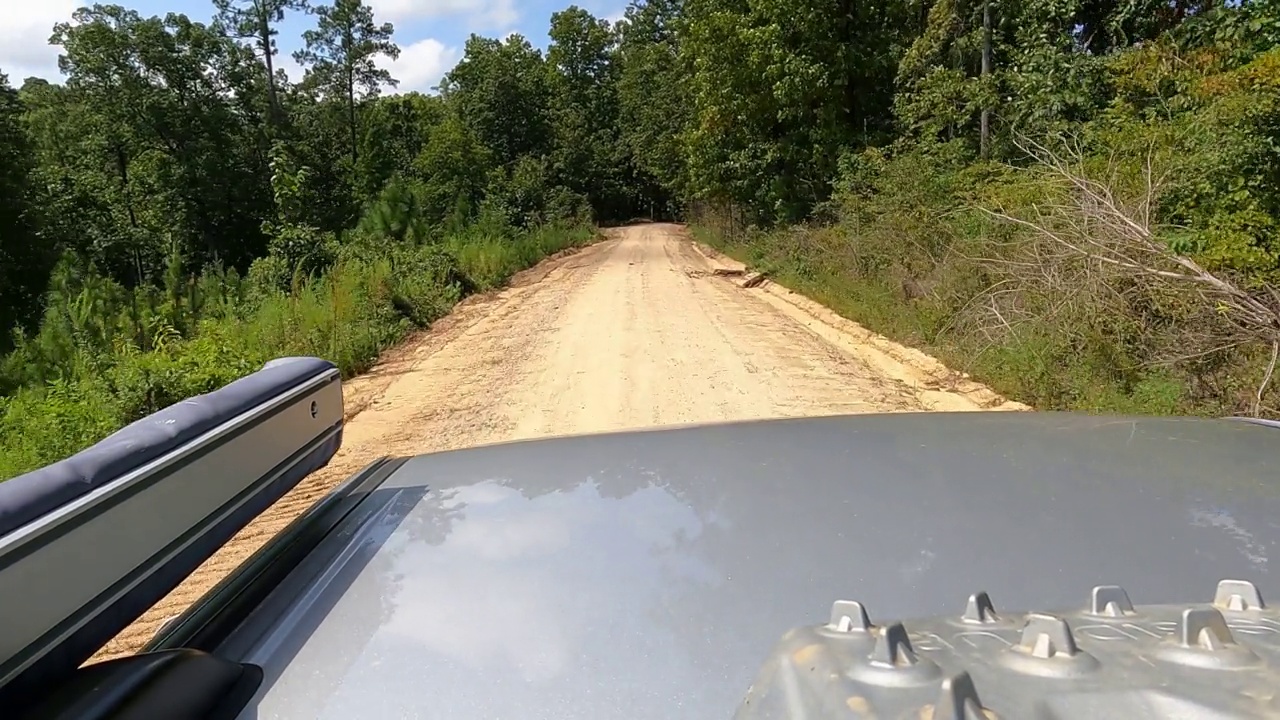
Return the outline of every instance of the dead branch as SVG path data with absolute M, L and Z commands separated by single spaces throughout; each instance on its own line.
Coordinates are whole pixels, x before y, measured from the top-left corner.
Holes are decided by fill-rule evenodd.
M 978 331 L 989 337 L 992 331 L 1010 332 L 1020 319 L 1032 314 L 1041 320 L 1093 300 L 1148 303 L 1169 295 L 1191 301 L 1186 311 L 1201 315 L 1214 329 L 1183 337 L 1197 342 L 1195 352 L 1187 353 L 1191 346 L 1181 345 L 1179 355 L 1186 360 L 1252 342 L 1265 342 L 1273 349 L 1250 409 L 1256 415 L 1264 410 L 1264 395 L 1272 379 L 1280 350 L 1280 289 L 1269 285 L 1255 291 L 1247 291 L 1228 273 L 1209 271 L 1189 256 L 1175 252 L 1161 236 L 1172 228 L 1156 224 L 1156 209 L 1170 175 L 1160 169 L 1154 145 L 1150 146 L 1141 161 L 1137 190 L 1124 200 L 1115 193 L 1122 186 L 1122 159 L 1113 153 L 1105 172 L 1093 176 L 1085 165 L 1085 152 L 1077 138 L 1067 138 L 1061 153 L 1025 136 L 1016 140 L 1019 147 L 1037 162 L 1037 169 L 1059 192 L 1058 199 L 1034 205 L 1019 214 L 999 208 L 977 208 L 991 218 L 1026 230 L 1031 235 L 1014 242 L 987 242 L 987 251 L 972 258 L 1000 278 L 960 312 L 982 312 L 991 323 L 979 323 Z M 1008 288 L 1011 280 L 1034 283 L 1044 290 L 1034 313 L 1015 306 L 1022 294 Z
M 1263 379 L 1255 394 L 1255 401 L 1252 408 L 1252 413 L 1256 418 L 1260 413 L 1265 391 L 1270 382 L 1277 363 L 1277 357 L 1280 356 L 1280 341 L 1273 341 L 1270 359 L 1265 371 Z

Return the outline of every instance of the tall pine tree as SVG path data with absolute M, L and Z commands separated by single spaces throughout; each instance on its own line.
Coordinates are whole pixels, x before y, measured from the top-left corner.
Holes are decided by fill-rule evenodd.
M 274 58 L 277 51 L 275 40 L 278 31 L 274 25 L 282 21 L 287 10 L 306 11 L 308 7 L 308 0 L 213 0 L 217 12 L 216 19 L 232 37 L 239 39 L 251 39 L 258 53 L 262 56 L 266 75 L 270 115 L 273 125 L 278 125 L 282 117 L 275 75 Z
M 384 85 L 395 86 L 397 82 L 388 71 L 377 66 L 375 59 L 379 54 L 398 59 L 400 48 L 392 41 L 393 27 L 391 23 L 375 24 L 371 7 L 358 0 L 335 0 L 333 5 L 320 7 L 317 11 L 318 20 L 317 27 L 304 33 L 305 47 L 294 55 L 295 59 L 308 70 L 304 81 L 331 97 L 345 99 L 349 130 L 351 159 L 354 167 L 358 158 L 358 142 L 357 105 L 359 101 L 377 96 Z

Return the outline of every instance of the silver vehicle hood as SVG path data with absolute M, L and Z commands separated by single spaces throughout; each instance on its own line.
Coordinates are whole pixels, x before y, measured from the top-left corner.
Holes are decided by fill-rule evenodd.
M 262 664 L 267 679 L 245 718 L 722 718 L 731 716 L 776 640 L 792 626 L 824 622 L 834 599 L 860 600 L 876 617 L 909 618 L 962 612 L 968 594 L 988 590 L 998 607 L 1016 609 L 1081 607 L 1094 585 L 1121 583 L 1136 603 L 1208 601 L 1222 577 L 1253 580 L 1265 597 L 1280 597 L 1280 450 L 1278 429 L 1229 420 L 1135 419 L 1024 413 L 907 414 L 759 422 L 525 442 L 417 457 L 400 466 L 353 511 L 218 650 L 220 654 Z

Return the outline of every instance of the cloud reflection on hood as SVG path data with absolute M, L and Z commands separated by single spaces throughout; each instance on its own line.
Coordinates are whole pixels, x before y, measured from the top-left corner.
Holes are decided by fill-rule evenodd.
M 343 684 L 398 686 L 368 673 L 400 672 L 374 658 L 409 658 L 430 686 L 431 705 L 466 708 L 479 717 L 518 716 L 520 690 L 561 693 L 567 703 L 578 693 L 590 693 L 600 679 L 592 670 L 607 665 L 611 656 L 659 656 L 663 661 L 643 664 L 647 677 L 633 678 L 639 697 L 697 671 L 678 647 L 690 641 L 665 621 L 668 601 L 686 584 L 717 584 L 715 568 L 692 553 L 691 545 L 705 529 L 695 512 L 662 487 L 651 483 L 621 498 L 603 497 L 596 482 L 589 480 L 569 490 L 529 498 L 495 480 L 447 490 L 419 504 L 403 520 L 379 553 L 383 576 L 391 581 L 382 594 L 390 614 L 368 644 Z M 389 700 L 379 716 L 421 706 L 407 699 Z M 492 679 L 493 692 L 481 698 L 474 694 L 476 674 Z M 340 694 L 326 710 L 336 717 L 349 710 Z M 466 674 L 468 682 L 449 682 L 454 673 Z M 670 704 L 671 698 L 649 698 Z

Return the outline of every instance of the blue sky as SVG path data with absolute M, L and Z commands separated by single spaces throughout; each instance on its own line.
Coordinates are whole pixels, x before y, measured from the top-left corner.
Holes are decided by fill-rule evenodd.
M 396 42 L 401 48 L 401 57 L 393 62 L 384 58 L 382 62 L 401 83 L 399 90 L 427 91 L 458 61 L 466 37 L 472 33 L 499 38 L 516 31 L 528 37 L 535 45 L 545 48 L 550 13 L 568 6 L 573 0 L 364 0 L 373 6 L 376 20 L 393 22 Z M 86 2 L 73 0 L 0 0 L 0 71 L 8 75 L 12 85 L 20 85 L 23 79 L 32 75 L 56 80 L 60 77 L 56 63 L 59 49 L 46 43 L 54 23 L 70 19 L 72 11 Z M 181 12 L 199 21 L 208 21 L 213 13 L 211 0 L 113 0 L 146 15 L 162 15 L 168 12 Z M 290 55 L 300 44 L 301 32 L 309 26 L 311 18 L 294 14 L 280 28 L 278 61 L 295 80 L 301 76 Z M 627 0 L 577 0 L 576 4 L 601 17 L 613 20 L 620 17 Z M 326 0 L 312 0 L 313 5 Z

